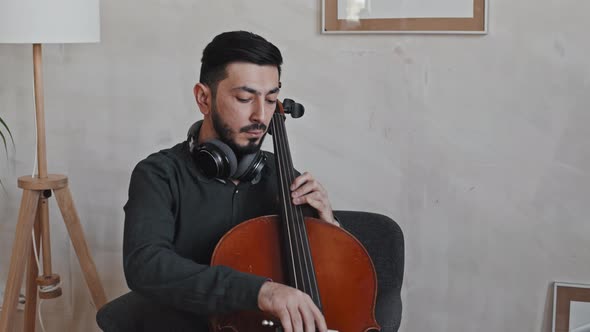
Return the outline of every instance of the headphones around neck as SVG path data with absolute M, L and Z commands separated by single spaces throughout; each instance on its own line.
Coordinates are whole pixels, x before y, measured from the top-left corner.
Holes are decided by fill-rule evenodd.
M 199 131 L 202 124 L 202 120 L 193 124 L 188 131 L 188 135 L 189 149 L 193 160 L 196 164 L 197 168 L 208 178 L 214 178 L 222 180 L 235 179 L 244 182 L 252 181 L 252 183 L 257 183 L 260 179 L 267 158 L 265 154 L 260 150 L 252 154 L 244 155 L 239 161 L 234 152 L 227 144 L 218 139 L 212 139 L 197 145 Z

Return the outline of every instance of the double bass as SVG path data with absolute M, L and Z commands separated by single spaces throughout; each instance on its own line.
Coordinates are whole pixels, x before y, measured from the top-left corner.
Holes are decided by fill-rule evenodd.
M 366 250 L 355 237 L 343 229 L 318 219 L 303 216 L 301 207 L 292 204 L 290 186 L 296 177 L 287 138 L 285 124 L 286 114 L 296 117 L 303 115 L 303 106 L 285 98 L 284 103 L 277 102 L 277 107 L 269 126 L 269 133 L 272 135 L 278 179 L 280 214 L 276 216 L 262 216 L 240 223 L 224 235 L 218 243 L 212 256 L 211 265 L 225 265 L 240 271 L 255 274 L 295 288 L 308 294 L 323 313 L 329 330 L 341 332 L 363 332 L 380 329 L 375 319 L 374 311 L 377 291 L 377 279 L 373 264 Z M 209 318 L 210 332 L 275 332 L 283 331 L 277 318 L 261 311 L 239 311 L 227 314 L 215 315 Z

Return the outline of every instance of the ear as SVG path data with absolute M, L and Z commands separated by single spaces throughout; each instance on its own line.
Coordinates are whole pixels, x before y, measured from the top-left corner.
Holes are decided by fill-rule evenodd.
M 206 85 L 202 83 L 197 83 L 193 90 L 196 102 L 200 110 L 203 115 L 208 115 L 211 110 L 213 100 L 211 99 L 213 98 L 211 89 Z

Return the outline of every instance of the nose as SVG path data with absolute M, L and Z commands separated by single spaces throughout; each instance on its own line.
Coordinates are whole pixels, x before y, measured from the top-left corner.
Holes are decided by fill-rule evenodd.
M 261 123 L 263 123 L 265 119 L 265 111 L 264 107 L 265 99 L 264 97 L 260 98 L 256 98 L 257 102 L 252 104 L 253 109 L 251 115 L 251 121 Z

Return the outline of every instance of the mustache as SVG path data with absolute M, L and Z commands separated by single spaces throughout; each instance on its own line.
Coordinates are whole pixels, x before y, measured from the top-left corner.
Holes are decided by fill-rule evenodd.
M 255 130 L 259 130 L 266 131 L 267 127 L 267 126 L 262 123 L 257 123 L 247 126 L 244 127 L 240 129 L 240 132 L 246 132 Z

